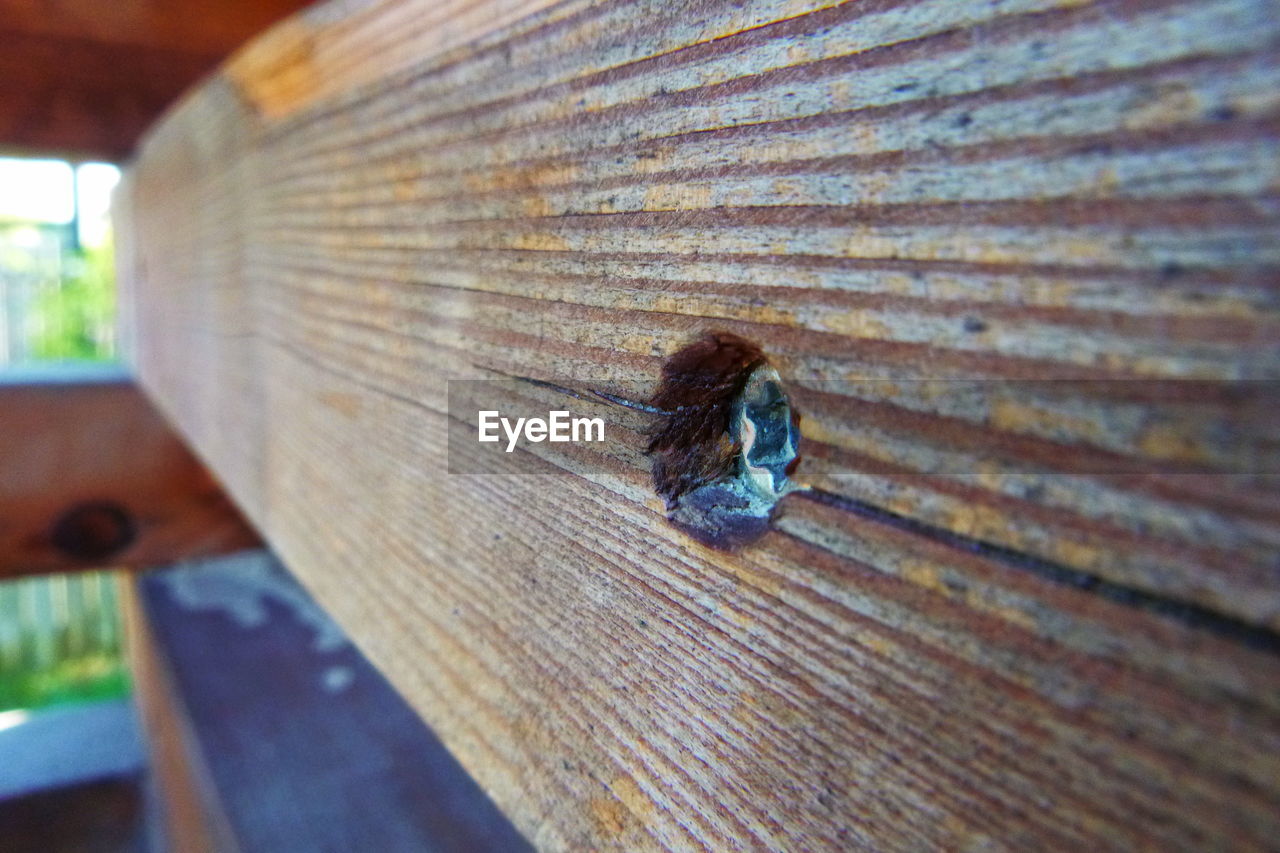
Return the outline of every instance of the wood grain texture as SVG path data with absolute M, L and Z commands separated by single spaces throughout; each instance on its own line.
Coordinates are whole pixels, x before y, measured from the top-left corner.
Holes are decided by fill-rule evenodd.
M 315 61 L 282 58 L 259 76 L 232 65 L 153 132 L 122 193 L 129 246 L 121 253 L 135 360 L 145 386 L 211 464 L 274 546 L 535 844 L 546 848 L 955 849 L 1266 849 L 1280 834 L 1280 526 L 1273 383 L 1280 375 L 1277 301 L 1280 55 L 1277 5 L 1266 0 L 918 2 L 559 3 L 491 28 L 433 42 L 430 4 L 400 0 L 368 14 L 331 4 L 289 24 L 291 44 L 346 43 Z M 514 375 L 629 395 L 655 385 L 663 358 L 710 328 L 759 342 L 791 384 L 807 445 L 799 475 L 816 489 L 787 499 L 776 531 L 739 554 L 704 549 L 670 527 L 648 481 L 642 414 L 600 405 L 618 441 L 604 450 L 535 448 L 551 475 L 500 477 L 448 475 L 446 380 Z M 555 393 L 530 386 L 524 397 L 554 403 Z
M 136 387 L 117 369 L 85 371 L 78 380 L 67 374 L 44 381 L 0 381 L 0 577 L 102 568 L 105 561 L 71 554 L 55 542 L 57 523 L 78 505 L 108 503 L 121 507 L 131 517 L 134 537 L 130 545 L 106 557 L 110 564 L 141 568 L 249 548 L 260 540 L 209 474 Z

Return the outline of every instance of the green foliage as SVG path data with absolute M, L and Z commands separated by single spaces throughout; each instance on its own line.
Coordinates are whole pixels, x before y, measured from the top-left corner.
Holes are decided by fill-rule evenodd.
M 112 250 L 109 241 L 105 247 L 72 253 L 66 261 L 70 274 L 65 276 L 60 286 L 44 290 L 35 298 L 28 321 L 32 333 L 31 356 L 39 360 L 107 361 L 114 358 L 114 336 L 116 297 Z
M 0 688 L 0 712 L 16 708 L 31 709 L 56 704 L 120 697 L 129 693 L 128 671 L 122 644 L 123 627 L 118 595 L 118 579 L 112 572 L 86 572 L 73 575 L 53 575 L 12 580 L 0 583 Z
M 12 709 L 32 709 L 71 702 L 89 701 L 127 696 L 130 688 L 127 671 L 122 655 L 116 650 L 58 661 L 54 666 L 46 669 L 24 668 L 0 673 L 0 711 Z

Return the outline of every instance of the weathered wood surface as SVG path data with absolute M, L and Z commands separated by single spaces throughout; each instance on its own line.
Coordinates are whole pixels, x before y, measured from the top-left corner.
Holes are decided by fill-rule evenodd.
M 153 0 L 0 0 L 0 148 L 120 160 L 129 156 L 142 132 L 185 90 L 210 71 L 235 48 L 282 17 L 307 5 L 301 0 L 185 0 L 176 3 Z
M 122 255 L 136 363 L 144 383 L 283 556 L 535 844 L 548 848 L 1261 849 L 1280 837 L 1280 533 L 1272 382 L 1280 377 L 1277 294 L 1278 6 L 1265 0 L 922 2 L 555 3 L 518 19 L 502 4 L 458 4 L 459 26 L 441 27 L 428 2 L 322 6 L 242 54 L 152 133 L 122 195 L 130 247 Z M 446 379 L 516 375 L 628 394 L 655 385 L 662 358 L 708 328 L 732 330 L 761 344 L 792 383 L 807 443 L 799 476 L 818 490 L 788 499 L 776 532 L 736 555 L 705 549 L 668 526 L 647 478 L 640 413 L 600 407 L 623 446 L 539 453 L 560 476 L 472 477 L 446 474 Z M 916 379 L 984 379 L 961 394 Z
M 105 565 L 144 567 L 250 548 L 260 540 L 209 474 L 122 370 L 106 369 L 0 377 L 0 577 L 101 568 Z M 108 505 L 123 511 L 126 519 L 103 518 L 100 508 Z M 76 516 L 77 509 L 87 509 L 87 515 Z

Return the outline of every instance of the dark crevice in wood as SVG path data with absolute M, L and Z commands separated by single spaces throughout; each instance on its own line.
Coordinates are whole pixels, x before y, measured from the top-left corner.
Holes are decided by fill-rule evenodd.
M 892 511 L 871 503 L 818 488 L 797 494 L 817 503 L 915 535 L 997 561 L 1006 566 L 1035 575 L 1051 582 L 1097 595 L 1111 602 L 1141 610 L 1175 621 L 1189 628 L 1205 631 L 1256 650 L 1280 656 L 1280 633 L 1218 612 L 1203 606 L 1122 584 L 1021 551 L 956 532 Z

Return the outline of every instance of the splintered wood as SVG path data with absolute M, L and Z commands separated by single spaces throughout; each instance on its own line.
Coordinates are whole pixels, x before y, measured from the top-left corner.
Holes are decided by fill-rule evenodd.
M 120 194 L 125 311 L 140 379 L 282 556 L 529 838 L 542 849 L 1262 849 L 1280 839 L 1280 505 L 1275 381 L 1279 376 L 1280 9 L 1269 0 L 806 2 L 387 2 L 320 5 L 249 48 L 154 128 Z M 604 448 L 540 444 L 517 450 L 547 474 L 467 475 L 468 444 L 449 444 L 448 380 L 520 377 L 642 400 L 655 389 L 664 358 L 712 329 L 762 346 L 802 415 L 804 493 L 786 497 L 772 532 L 738 552 L 706 548 L 668 524 L 643 452 L 652 416 L 605 403 L 580 402 L 621 438 Z M 524 382 L 521 395 L 557 408 L 558 390 Z

